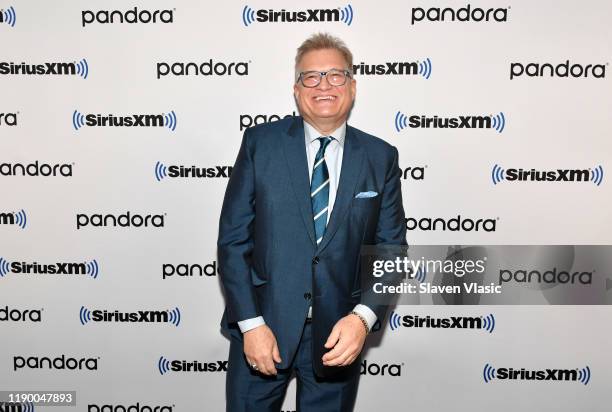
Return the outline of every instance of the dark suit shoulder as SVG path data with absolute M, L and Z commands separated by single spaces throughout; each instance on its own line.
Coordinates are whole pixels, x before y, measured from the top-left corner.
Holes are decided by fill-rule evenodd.
M 253 136 L 257 139 L 262 138 L 265 136 L 273 137 L 283 133 L 286 133 L 296 122 L 301 121 L 301 117 L 295 116 L 288 116 L 288 117 L 278 120 L 253 126 L 247 129 L 250 136 Z
M 388 142 L 383 139 L 362 131 L 352 126 L 348 126 L 348 128 L 353 137 L 357 138 L 362 145 L 366 148 L 367 152 L 379 157 L 393 158 L 397 152 L 396 147 L 392 145 Z

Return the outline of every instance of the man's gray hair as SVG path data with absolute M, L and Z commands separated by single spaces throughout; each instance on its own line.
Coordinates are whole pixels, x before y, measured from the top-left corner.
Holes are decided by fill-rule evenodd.
M 296 81 L 299 74 L 298 67 L 304 55 L 310 51 L 328 49 L 333 49 L 338 51 L 343 57 L 347 65 L 346 69 L 353 75 L 353 56 L 351 52 L 344 42 L 340 39 L 327 33 L 316 33 L 307 39 L 298 47 L 295 59 L 295 71 Z

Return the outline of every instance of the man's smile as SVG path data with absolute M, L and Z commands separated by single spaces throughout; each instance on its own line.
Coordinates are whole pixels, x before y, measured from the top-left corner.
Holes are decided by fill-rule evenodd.
M 316 96 L 314 97 L 315 101 L 329 100 L 332 101 L 336 100 L 336 96 L 330 95 L 322 95 L 320 96 Z

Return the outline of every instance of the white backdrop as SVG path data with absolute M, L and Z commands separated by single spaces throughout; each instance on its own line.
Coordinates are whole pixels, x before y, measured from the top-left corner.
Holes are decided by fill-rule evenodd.
M 425 73 L 357 75 L 357 101 L 348 123 L 398 146 L 402 169 L 417 168 L 415 180 L 408 171 L 402 185 L 407 216 L 423 224 L 426 218 L 490 219 L 496 230 L 409 230 L 410 244 L 610 244 L 612 190 L 605 175 L 612 157 L 610 72 L 612 6 L 607 1 L 483 1 L 467 3 L 459 1 L 289 2 L 274 0 L 218 3 L 187 1 L 71 1 L 41 2 L 0 0 L 0 110 L 0 318 L 0 390 L 77 390 L 78 407 L 56 410 L 111 411 L 154 409 L 181 412 L 224 409 L 224 371 L 182 372 L 160 368 L 160 359 L 216 364 L 227 359 L 229 343 L 220 333 L 219 323 L 224 303 L 215 270 L 218 218 L 227 177 L 222 176 L 233 163 L 247 119 L 292 114 L 296 109 L 292 98 L 293 60 L 297 46 L 313 32 L 326 31 L 343 38 L 354 52 L 356 64 L 416 63 Z M 511 306 L 479 307 L 401 306 L 395 312 L 423 316 L 495 315 L 496 330 L 390 329 L 384 320 L 382 330 L 371 335 L 366 364 L 388 365 L 384 376 L 371 366 L 361 380 L 357 410 L 458 410 L 604 411 L 612 375 L 610 309 L 605 306 Z M 483 366 L 520 369 L 590 369 L 591 381 L 483 380 Z M 492 128 L 424 128 L 396 125 L 396 116 L 456 117 L 493 115 L 497 120 L 502 112 L 505 122 L 500 133 Z M 493 167 L 534 170 L 587 169 L 590 181 L 492 181 Z M 96 127 L 80 121 L 80 115 L 161 115 L 170 127 Z M 96 311 L 127 312 L 173 310 L 168 322 L 98 322 L 87 317 Z M 318 16 L 339 14 L 340 21 L 300 22 L 258 22 L 264 10 L 295 12 L 309 9 L 333 9 Z M 211 62 L 235 65 L 231 75 L 206 74 L 159 74 L 158 68 Z M 158 215 L 148 227 L 94 226 L 96 215 Z M 141 12 L 161 10 L 156 23 L 105 22 L 105 11 L 136 9 Z M 36 262 L 41 265 L 88 262 L 85 274 L 19 273 L 20 268 Z M 34 357 L 90 359 L 96 370 L 33 367 Z M 19 74 L 14 66 L 74 62 L 74 74 Z M 575 72 L 591 64 L 586 76 L 535 75 L 538 66 L 566 64 Z M 162 176 L 173 166 L 210 168 L 209 177 L 189 178 Z M 19 164 L 66 165 L 53 177 L 21 172 Z M 192 276 L 169 276 L 171 265 L 193 268 Z M 283 410 L 295 410 L 293 381 Z M 26 310 L 34 311 L 34 320 L 15 320 Z M 489 8 L 490 21 L 476 21 Z M 532 75 L 512 76 L 522 67 Z M 83 17 L 98 16 L 89 24 Z

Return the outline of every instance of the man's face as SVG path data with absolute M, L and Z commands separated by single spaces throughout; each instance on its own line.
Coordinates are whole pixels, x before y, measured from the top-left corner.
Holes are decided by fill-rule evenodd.
M 350 77 L 343 86 L 331 86 L 325 76 L 317 87 L 309 88 L 305 87 L 298 81 L 294 86 L 294 94 L 301 114 L 305 120 L 314 125 L 322 123 L 339 125 L 346 120 L 353 103 L 356 91 L 356 81 Z M 341 53 L 334 49 L 323 49 L 307 52 L 302 58 L 298 67 L 299 72 L 311 71 L 311 70 L 324 72 L 333 69 L 349 69 Z

